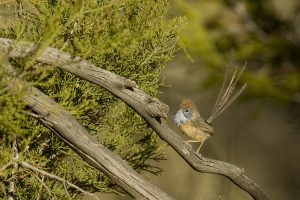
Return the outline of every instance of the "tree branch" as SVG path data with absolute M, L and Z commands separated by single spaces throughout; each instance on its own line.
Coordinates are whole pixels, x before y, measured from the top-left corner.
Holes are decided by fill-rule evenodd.
M 247 192 L 255 199 L 260 200 L 269 199 L 260 186 L 250 179 L 244 174 L 244 170 L 228 163 L 198 156 L 184 141 L 163 122 L 159 118 L 167 118 L 168 106 L 162 103 L 158 100 L 139 90 L 134 82 L 95 66 L 90 62 L 77 57 L 54 48 L 46 48 L 44 52 L 37 57 L 37 61 L 58 67 L 76 75 L 99 86 L 103 87 L 118 97 L 132 108 L 146 120 L 156 133 L 172 147 L 193 169 L 200 172 L 218 174 L 225 176 L 238 186 Z M 34 54 L 38 46 L 32 43 L 22 42 L 14 43 L 14 40 L 0 38 L 0 46 L 10 57 L 19 58 L 23 58 L 28 56 Z M 31 95 L 30 100 L 33 107 L 39 107 L 37 110 L 41 111 L 42 105 L 35 105 L 37 100 Z M 80 140 L 70 144 L 76 147 L 81 147 L 84 142 Z M 108 155 L 116 157 L 110 152 L 106 152 L 100 144 L 93 147 L 101 149 Z M 64 122 L 69 129 L 70 124 L 75 123 L 70 119 Z M 55 116 L 55 120 L 63 116 L 56 116 L 58 113 L 51 113 L 51 117 Z M 91 160 L 96 161 L 95 157 L 89 157 L 94 154 L 85 155 Z M 95 142 L 95 139 L 88 135 L 84 134 L 86 137 Z M 107 173 L 107 169 L 100 165 L 104 163 L 98 162 L 102 169 Z M 57 129 L 61 135 L 63 131 L 68 131 L 65 129 Z M 118 178 L 114 176 L 113 180 L 119 183 Z M 48 113 L 42 112 L 37 114 L 43 115 Z M 127 192 L 134 194 L 130 188 Z M 93 166 L 96 166 L 95 162 L 91 162 Z M 121 164 L 120 158 L 116 161 Z M 85 149 L 87 153 L 90 149 Z M 46 110 L 50 110 L 49 106 Z M 85 130 L 80 131 L 85 132 Z
M 22 80 L 14 81 L 11 76 L 11 80 L 14 84 L 14 89 L 16 92 L 21 90 L 27 93 L 21 98 L 25 104 L 38 114 L 38 119 L 48 128 L 55 133 L 79 155 L 88 163 L 98 169 L 105 174 L 112 180 L 131 195 L 137 199 L 174 199 L 161 190 L 153 185 L 130 167 L 127 163 L 100 143 L 94 138 L 80 125 L 78 121 L 71 116 L 66 110 L 52 99 L 34 87 L 27 84 Z M 52 174 L 40 170 L 24 162 L 19 162 L 23 166 L 34 170 L 63 182 L 67 180 L 65 180 Z M 3 58 L 2 63 L 5 71 L 8 71 L 13 74 L 14 70 L 10 65 L 7 59 Z M 80 189 L 68 181 L 67 183 L 71 186 L 77 189 Z M 0 58 L 3 56 L 0 50 Z M 79 190 L 83 193 L 83 189 Z

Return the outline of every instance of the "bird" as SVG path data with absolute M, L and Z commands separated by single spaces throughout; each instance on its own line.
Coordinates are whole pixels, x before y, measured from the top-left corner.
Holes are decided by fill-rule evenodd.
M 191 100 L 187 99 L 181 101 L 180 106 L 179 106 L 177 111 L 173 116 L 173 120 L 175 124 L 179 127 L 180 131 L 189 137 L 193 139 L 193 140 L 184 141 L 187 143 L 194 142 L 199 142 L 201 143 L 199 147 L 196 152 L 198 154 L 199 151 L 205 140 L 209 138 L 210 136 L 215 134 L 214 127 L 213 129 L 212 125 L 202 118 L 197 110 L 196 106 L 195 105 Z
M 200 149 L 205 141 L 207 139 L 211 136 L 217 134 L 211 124 L 211 122 L 227 108 L 245 89 L 247 86 L 247 82 L 230 98 L 233 91 L 237 82 L 245 68 L 247 61 L 244 65 L 239 74 L 236 66 L 232 64 L 233 50 L 231 53 L 231 59 L 228 66 L 227 66 L 221 89 L 212 112 L 210 116 L 207 121 L 201 117 L 195 105 L 192 100 L 186 99 L 182 100 L 180 104 L 172 118 L 175 125 L 177 125 L 180 131 L 192 139 L 193 140 L 184 141 L 188 144 L 192 142 L 200 142 L 200 145 L 195 153 L 199 154 Z

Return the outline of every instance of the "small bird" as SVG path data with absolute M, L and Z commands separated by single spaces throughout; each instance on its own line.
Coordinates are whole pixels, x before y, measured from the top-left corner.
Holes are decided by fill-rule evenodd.
M 215 132 L 211 124 L 210 124 L 201 117 L 197 110 L 195 105 L 194 104 L 191 100 L 183 100 L 180 104 L 180 105 L 177 111 L 173 117 L 174 122 L 184 134 L 193 139 L 194 140 L 190 140 L 186 141 L 186 143 L 193 142 L 202 142 L 196 152 L 197 153 L 198 153 L 205 140 L 209 138 L 211 135 L 215 134 Z
M 225 75 L 221 89 L 213 110 L 208 120 L 204 120 L 200 115 L 194 103 L 190 100 L 182 100 L 176 112 L 173 116 L 173 122 L 178 126 L 182 133 L 183 133 L 194 140 L 187 140 L 186 143 L 195 142 L 200 142 L 200 145 L 196 152 L 198 154 L 199 151 L 205 140 L 209 138 L 210 136 L 215 134 L 214 129 L 210 123 L 230 105 L 243 91 L 246 88 L 247 84 L 244 84 L 240 90 L 239 90 L 230 98 L 231 93 L 233 92 L 234 88 L 246 65 L 246 62 L 245 64 L 240 72 L 237 75 L 237 67 L 232 64 L 233 51 L 231 54 L 231 59 L 229 64 L 226 70 Z

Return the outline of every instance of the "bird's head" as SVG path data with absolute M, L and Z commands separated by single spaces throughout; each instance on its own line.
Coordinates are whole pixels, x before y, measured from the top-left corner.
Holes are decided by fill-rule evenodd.
M 180 123 L 184 123 L 184 124 L 190 119 L 194 116 L 199 115 L 199 114 L 194 103 L 190 100 L 185 100 L 181 101 L 180 105 L 177 110 L 176 112 L 173 116 L 173 121 L 178 127 Z

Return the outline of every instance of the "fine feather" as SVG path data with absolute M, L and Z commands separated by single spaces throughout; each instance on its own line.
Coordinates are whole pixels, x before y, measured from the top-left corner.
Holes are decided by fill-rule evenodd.
M 243 87 L 230 98 L 231 94 L 233 91 L 237 82 L 245 68 L 246 64 L 246 62 L 242 69 L 238 74 L 237 66 L 233 65 L 234 53 L 235 52 L 231 51 L 230 62 L 227 68 L 226 69 L 225 75 L 221 89 L 218 97 L 211 115 L 207 121 L 209 123 L 211 122 L 227 108 L 243 91 L 246 88 L 247 84 L 244 84 Z
M 185 99 L 181 101 L 179 108 L 181 109 L 190 108 L 194 113 L 198 113 L 197 109 L 194 103 L 189 99 Z
M 234 58 L 234 53 L 232 49 L 230 56 L 230 59 L 229 64 L 226 69 L 224 77 L 222 86 L 216 102 L 214 107 L 210 118 L 211 118 L 216 115 L 215 114 L 221 105 L 224 100 L 224 96 L 227 96 L 225 95 L 224 95 L 228 89 L 230 84 L 230 80 L 232 80 L 232 75 L 230 74 L 235 73 L 233 74 L 237 73 L 232 71 L 236 71 L 236 69 L 234 70 L 235 65 L 232 65 Z
M 202 117 L 201 118 L 199 114 L 198 116 L 192 118 L 191 120 L 191 124 L 192 126 L 197 128 L 201 130 L 206 133 L 208 133 L 212 135 L 216 133 L 215 132 L 212 126 L 213 125 L 211 125 L 205 121 Z

